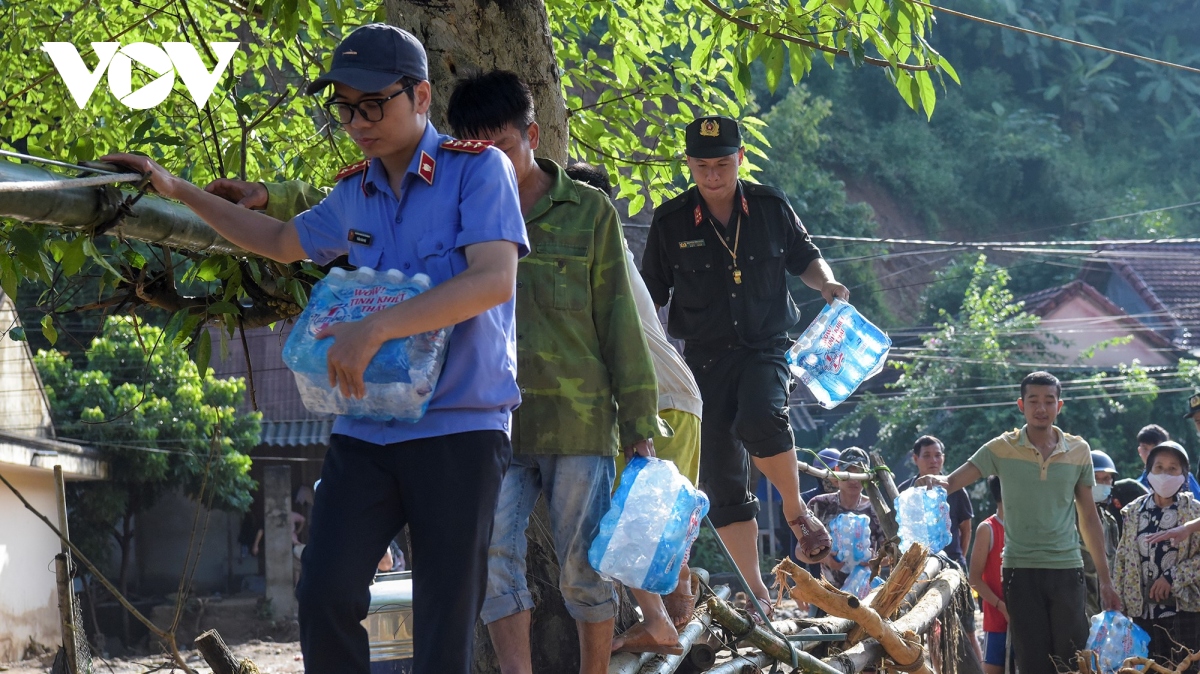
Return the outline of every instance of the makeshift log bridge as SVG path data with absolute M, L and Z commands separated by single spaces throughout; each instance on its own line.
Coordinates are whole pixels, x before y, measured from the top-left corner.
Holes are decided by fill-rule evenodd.
M 903 555 L 898 555 L 898 525 L 893 505 L 898 494 L 890 473 L 877 452 L 871 452 L 872 470 L 864 474 L 825 470 L 798 461 L 798 470 L 822 479 L 860 480 L 877 514 L 889 542 L 871 565 L 876 573 L 882 564 L 892 568 L 888 579 L 862 600 L 829 584 L 787 559 L 775 568 L 780 597 L 786 592 L 801 605 L 814 605 L 829 615 L 824 618 L 781 621 L 766 625 L 755 624 L 747 611 L 737 609 L 721 596 L 709 597 L 704 606 L 712 624 L 708 644 L 733 651 L 733 659 L 708 671 L 714 674 L 733 674 L 784 669 L 815 674 L 854 674 L 870 667 L 914 674 L 933 674 L 930 663 L 931 649 L 941 653 L 941 673 L 978 674 L 982 667 L 971 655 L 957 616 L 963 610 L 973 610 L 967 601 L 969 591 L 963 570 L 943 556 L 932 556 L 919 544 L 912 545 Z M 653 669 L 633 667 L 610 668 L 610 674 L 675 671 L 661 665 Z M 749 646 L 759 651 L 748 653 L 737 650 Z M 697 668 L 678 671 L 706 671 Z

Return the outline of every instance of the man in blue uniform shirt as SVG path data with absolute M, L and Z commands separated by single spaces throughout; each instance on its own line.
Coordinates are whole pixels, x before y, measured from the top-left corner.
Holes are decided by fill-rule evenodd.
M 247 250 L 286 263 L 308 258 L 321 265 L 347 253 L 352 265 L 430 275 L 433 289 L 358 322 L 334 325 L 325 332 L 336 340 L 328 353 L 330 382 L 348 396 L 364 395 L 363 371 L 383 342 L 454 325 L 444 367 L 425 416 L 416 423 L 337 418 L 313 507 L 310 535 L 297 592 L 306 673 L 369 673 L 368 638 L 360 622 L 368 613 L 370 580 L 387 544 L 407 523 L 418 563 L 414 571 L 414 672 L 421 674 L 468 674 L 473 650 L 473 628 L 483 600 L 487 552 L 500 483 L 511 456 L 510 415 L 520 400 L 515 378 L 514 290 L 518 258 L 529 251 L 512 164 L 486 143 L 459 142 L 440 135 L 428 121 L 431 92 L 424 49 L 412 34 L 386 24 L 359 27 L 336 48 L 330 71 L 308 87 L 311 95 L 332 84 L 335 92 L 324 106 L 360 146 L 367 159 L 339 173 L 337 185 L 325 200 L 287 223 L 246 209 L 176 178 L 148 158 L 115 154 L 105 159 L 150 173 L 155 191 L 185 203 L 226 238 Z

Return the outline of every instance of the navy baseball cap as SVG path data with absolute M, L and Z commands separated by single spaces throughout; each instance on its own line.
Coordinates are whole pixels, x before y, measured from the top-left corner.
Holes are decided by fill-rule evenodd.
M 364 92 L 378 92 L 405 77 L 423 81 L 428 79 L 427 55 L 423 46 L 416 37 L 407 31 L 389 24 L 375 23 L 359 27 L 344 39 L 335 49 L 329 71 L 307 87 L 306 93 L 310 95 L 317 93 L 330 84 L 341 83 Z

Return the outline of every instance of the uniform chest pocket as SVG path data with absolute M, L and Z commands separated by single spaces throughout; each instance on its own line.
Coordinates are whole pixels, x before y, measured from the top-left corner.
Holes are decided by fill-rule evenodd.
M 713 298 L 723 292 L 720 286 L 720 279 L 714 268 L 713 258 L 708 247 L 704 246 L 679 249 L 672 262 L 675 284 L 672 301 L 679 306 L 691 308 L 705 308 Z
M 538 304 L 547 308 L 566 311 L 581 311 L 586 308 L 590 291 L 590 283 L 588 269 L 588 247 L 558 243 L 538 243 L 535 247 L 535 254 L 526 259 L 525 263 L 535 265 L 534 273 L 535 297 Z
M 782 245 L 769 241 L 764 241 L 739 256 L 739 266 L 745 270 L 750 290 L 762 296 L 770 296 L 780 291 L 786 284 L 784 261 L 784 251 Z
M 356 243 L 350 243 L 348 254 L 349 263 L 355 267 L 360 267 L 378 269 L 379 267 L 382 254 L 382 245 L 378 240 L 374 240 L 371 245 L 367 245 Z
M 466 266 L 464 254 L 454 247 L 454 232 L 430 232 L 417 241 L 417 253 L 424 263 L 426 270 L 435 283 L 439 283 L 465 270 Z

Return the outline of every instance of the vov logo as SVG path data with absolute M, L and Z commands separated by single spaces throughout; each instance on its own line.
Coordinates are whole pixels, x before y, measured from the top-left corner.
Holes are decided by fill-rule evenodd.
M 44 42 L 41 47 L 49 56 L 79 108 L 83 110 L 106 70 L 108 75 L 109 91 L 131 109 L 149 109 L 162 103 L 172 90 L 177 72 L 198 108 L 203 107 L 241 43 L 235 42 L 218 42 L 209 44 L 219 61 L 211 73 L 202 62 L 194 46 L 184 42 L 166 42 L 159 46 L 145 42 L 137 42 L 122 46 L 117 42 L 91 42 L 99 61 L 94 70 L 89 70 L 75 46 L 68 42 Z M 132 92 L 132 65 L 134 60 L 159 77 Z

